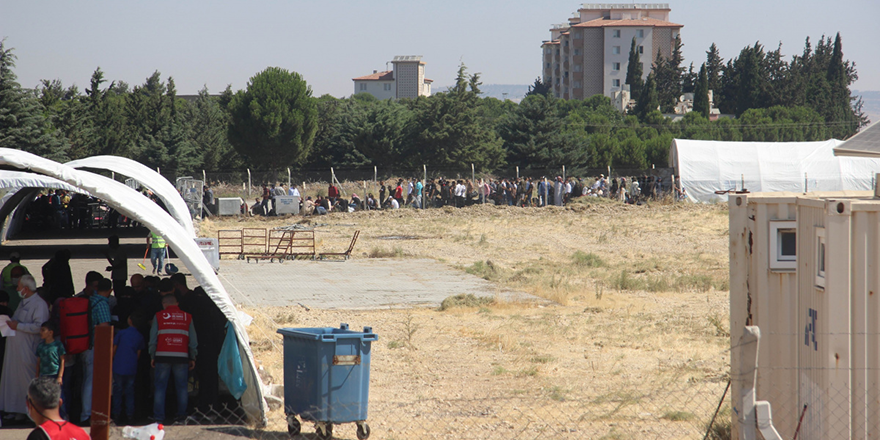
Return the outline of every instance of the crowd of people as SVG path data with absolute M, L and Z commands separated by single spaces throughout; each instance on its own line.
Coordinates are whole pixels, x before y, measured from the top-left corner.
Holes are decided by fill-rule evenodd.
M 7 327 L 15 332 L 0 338 L 0 410 L 4 424 L 26 422 L 28 416 L 33 419 L 29 388 L 50 392 L 46 380 L 59 385 L 61 403 L 57 408 L 59 418 L 83 425 L 89 424 L 92 413 L 92 393 L 95 329 L 104 326 L 114 326 L 111 418 L 119 425 L 157 421 L 169 424 L 184 423 L 194 414 L 215 421 L 218 413 L 212 410 L 219 396 L 218 358 L 225 337 L 226 317 L 201 287 L 189 288 L 185 274 L 176 273 L 168 277 L 127 273 L 127 260 L 116 236 L 110 236 L 106 253 L 110 278 L 97 271 L 88 271 L 82 289 L 76 292 L 70 268 L 71 251 L 60 249 L 42 268 L 42 284 L 38 285 L 30 270 L 22 264 L 20 255 L 14 251 L 0 274 L 0 329 Z M 40 411 L 51 411 L 51 397 L 40 403 Z M 45 381 L 35 385 L 31 383 L 35 377 Z M 154 274 L 161 273 L 154 262 Z M 166 247 L 162 241 L 155 249 Z
M 354 193 L 346 198 L 342 196 L 337 185 L 330 183 L 327 188 L 327 195 L 307 196 L 301 200 L 301 212 L 305 215 L 322 215 L 332 212 L 350 212 L 358 210 L 397 209 L 408 207 L 419 209 L 452 206 L 458 208 L 479 204 L 488 204 L 527 207 L 562 206 L 579 197 L 603 197 L 629 204 L 638 204 L 670 195 L 680 200 L 687 196 L 684 189 L 658 176 L 624 177 L 607 179 L 603 174 L 594 179 L 566 178 L 561 177 L 534 179 L 530 177 L 473 181 L 469 179 L 429 179 L 424 185 L 420 179 L 399 179 L 395 182 L 379 181 L 378 197 L 370 191 L 364 198 Z M 271 185 L 263 183 L 262 194 L 248 210 L 243 205 L 242 213 L 248 212 L 252 215 L 275 216 L 275 197 L 281 195 L 301 196 L 299 189 L 294 185 Z

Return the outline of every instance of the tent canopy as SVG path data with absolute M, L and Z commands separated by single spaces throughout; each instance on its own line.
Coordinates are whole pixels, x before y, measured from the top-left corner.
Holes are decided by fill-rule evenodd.
M 130 177 L 136 180 L 162 200 L 172 217 L 195 237 L 195 232 L 191 216 L 186 204 L 173 185 L 159 173 L 131 159 L 115 156 L 95 156 L 68 162 L 64 165 L 79 169 L 87 168 L 107 170 Z
M 871 190 L 875 174 L 880 171 L 880 158 L 874 159 L 835 156 L 834 148 L 842 144 L 838 139 L 818 142 L 729 142 L 674 139 L 670 148 L 669 161 L 691 201 L 712 203 L 726 200 L 726 195 L 717 195 L 716 191 L 739 189 L 745 188 L 751 192 L 783 192 Z
M 114 180 L 89 172 L 80 170 L 19 150 L 0 148 L 0 165 L 6 165 L 51 177 L 100 198 L 111 207 L 128 216 L 139 221 L 155 233 L 163 236 L 182 262 L 230 322 L 239 344 L 247 389 L 241 399 L 242 407 L 250 419 L 259 426 L 264 426 L 267 421 L 266 414 L 268 410 L 264 397 L 261 381 L 256 370 L 246 330 L 237 310 L 213 269 L 193 239 L 191 231 L 187 231 L 174 219 L 157 205 L 134 190 Z

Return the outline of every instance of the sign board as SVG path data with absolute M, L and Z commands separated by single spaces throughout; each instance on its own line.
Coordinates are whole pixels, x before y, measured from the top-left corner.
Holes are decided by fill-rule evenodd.
M 300 197 L 296 196 L 275 196 L 275 209 L 277 215 L 288 214 L 299 214 L 300 210 Z
M 219 271 L 220 255 L 219 257 L 218 238 L 199 238 L 195 238 L 195 242 L 213 268 L 215 272 Z

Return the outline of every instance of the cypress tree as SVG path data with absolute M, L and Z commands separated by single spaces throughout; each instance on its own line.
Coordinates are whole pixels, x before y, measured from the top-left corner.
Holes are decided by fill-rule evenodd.
M 632 39 L 627 68 L 627 73 L 625 83 L 630 86 L 631 98 L 638 101 L 643 84 L 643 66 L 641 62 L 635 37 Z
M 693 111 L 702 114 L 703 117 L 708 118 L 709 116 L 710 105 L 708 97 L 708 81 L 706 64 L 704 63 L 700 68 L 694 94 Z

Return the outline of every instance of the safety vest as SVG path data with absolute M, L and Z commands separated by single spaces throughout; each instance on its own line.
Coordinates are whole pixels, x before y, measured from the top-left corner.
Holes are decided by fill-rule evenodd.
M 160 235 L 151 232 L 151 247 L 154 248 L 162 248 L 166 247 L 166 243 L 164 238 Z
M 91 438 L 84 430 L 70 422 L 62 421 L 57 422 L 49 420 L 47 420 L 39 427 L 46 435 L 50 440 L 54 440 L 58 439 L 63 440 L 88 440 Z
M 177 306 L 168 306 L 165 310 L 161 311 L 156 314 L 157 326 L 157 344 L 155 356 L 176 357 L 185 358 L 189 358 L 189 329 L 192 322 L 191 315 L 183 311 Z

